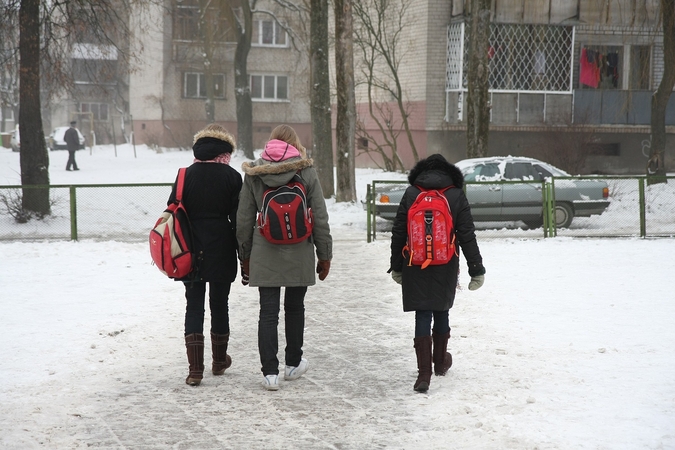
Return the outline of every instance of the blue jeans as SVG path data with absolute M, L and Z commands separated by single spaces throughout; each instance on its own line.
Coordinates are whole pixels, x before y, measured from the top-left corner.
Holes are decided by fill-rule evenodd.
M 260 308 L 258 330 L 258 343 L 263 375 L 279 374 L 279 361 L 277 357 L 278 349 L 278 322 L 279 318 L 281 287 L 259 287 L 260 301 Z M 286 343 L 285 354 L 285 364 L 291 366 L 298 366 L 301 361 L 305 320 L 304 315 L 304 298 L 308 288 L 304 287 L 286 287 L 284 298 L 285 326 Z
M 203 334 L 203 326 L 205 315 L 205 304 L 206 282 L 184 282 L 186 292 L 185 295 L 187 302 L 185 317 L 185 335 L 196 333 Z M 229 322 L 228 302 L 231 285 L 229 282 L 209 282 L 209 303 L 211 315 L 211 326 L 210 331 L 216 334 L 226 334 L 230 333 Z
M 450 330 L 449 323 L 449 310 L 443 311 L 417 310 L 419 311 L 415 311 L 415 337 L 429 336 L 431 335 L 431 331 L 432 317 L 433 319 L 433 331 L 437 334 L 445 334 Z

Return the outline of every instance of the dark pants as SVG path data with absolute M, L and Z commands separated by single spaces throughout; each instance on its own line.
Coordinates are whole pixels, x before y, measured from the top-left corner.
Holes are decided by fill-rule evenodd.
M 419 310 L 415 312 L 415 337 L 427 336 L 431 336 L 431 331 L 432 317 L 433 319 L 433 331 L 438 334 L 445 334 L 450 330 L 449 323 L 449 311 L 439 311 Z
M 73 170 L 78 170 L 78 168 L 77 164 L 75 160 L 75 154 L 76 150 L 68 150 L 69 156 L 67 163 L 66 170 L 70 170 L 72 165 Z
M 185 282 L 185 295 L 187 302 L 185 317 L 185 335 L 196 333 L 203 334 L 203 326 L 205 314 L 205 304 L 206 282 Z M 209 282 L 209 301 L 211 316 L 211 326 L 210 331 L 216 334 L 228 334 L 230 331 L 229 324 L 228 301 L 231 285 L 229 282 Z
M 259 287 L 260 301 L 260 308 L 258 332 L 258 343 L 263 375 L 279 374 L 279 361 L 277 357 L 278 349 L 278 328 L 281 287 Z M 305 318 L 304 317 L 304 298 L 308 287 L 286 287 L 284 298 L 285 326 L 286 343 L 285 354 L 285 364 L 291 366 L 298 366 L 301 361 Z

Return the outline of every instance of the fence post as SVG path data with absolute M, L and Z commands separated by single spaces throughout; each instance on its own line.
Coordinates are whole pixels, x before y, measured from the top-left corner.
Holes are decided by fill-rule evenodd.
M 639 188 L 639 198 L 640 230 L 640 238 L 646 238 L 646 213 L 645 190 L 645 177 L 640 177 L 642 178 L 638 178 Z
M 377 227 L 375 211 L 375 206 L 377 193 L 376 188 L 376 182 L 377 181 L 373 180 L 372 185 L 371 196 L 372 194 L 372 204 L 373 210 L 372 208 L 373 213 L 372 222 L 372 241 L 376 240 L 376 229 Z
M 72 185 L 69 187 L 70 195 L 70 200 L 71 234 L 71 240 L 78 240 L 77 231 L 77 217 L 76 194 L 76 187 Z
M 371 243 L 371 186 L 369 183 L 367 186 L 366 202 L 367 220 L 367 243 Z

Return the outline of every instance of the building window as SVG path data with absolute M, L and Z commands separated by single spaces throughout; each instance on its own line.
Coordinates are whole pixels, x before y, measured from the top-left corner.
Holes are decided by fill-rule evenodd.
M 201 10 L 197 0 L 184 0 L 175 6 L 173 13 L 173 39 L 181 41 L 202 41 L 203 39 L 200 29 L 200 22 Z M 205 20 L 211 21 L 207 29 L 213 30 L 213 35 L 210 39 L 214 42 L 227 42 L 227 33 L 228 29 L 227 22 L 222 12 L 217 8 L 209 8 L 204 16 Z
M 650 90 L 651 66 L 651 50 L 649 46 L 631 46 L 630 51 L 630 71 L 629 88 L 635 90 Z
M 287 33 L 279 23 L 275 21 L 267 21 L 258 20 L 254 21 L 252 39 L 252 45 L 257 46 L 287 47 L 288 45 Z
M 589 145 L 589 153 L 593 155 L 604 156 L 620 156 L 621 152 L 620 151 L 620 143 L 610 143 L 608 144 L 593 144 Z
M 184 83 L 183 96 L 186 98 L 207 98 L 206 87 L 205 74 L 201 73 L 188 72 L 184 74 Z M 214 90 L 214 98 L 224 98 L 224 88 L 225 76 L 222 74 L 213 74 Z
M 590 45 L 581 47 L 579 66 L 579 88 L 606 89 L 621 89 L 622 85 L 623 50 L 623 46 L 595 46 Z
M 79 113 L 86 113 L 85 117 L 89 116 L 95 121 L 108 121 L 108 105 L 105 103 L 79 103 Z
M 95 59 L 72 59 L 73 69 L 73 77 L 75 84 L 83 84 L 112 85 L 116 84 L 117 68 L 117 60 Z
M 268 75 L 250 75 L 251 98 L 255 100 L 265 100 L 269 101 L 280 100 L 288 100 L 288 76 Z

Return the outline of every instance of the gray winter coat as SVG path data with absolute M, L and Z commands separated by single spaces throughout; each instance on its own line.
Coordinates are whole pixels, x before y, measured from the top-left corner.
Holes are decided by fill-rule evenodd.
M 241 166 L 245 174 L 243 187 L 241 191 L 237 216 L 237 238 L 239 245 L 239 256 L 241 260 L 250 259 L 250 287 L 281 287 L 309 286 L 315 284 L 316 270 L 315 252 L 319 260 L 332 260 L 332 240 L 328 219 L 328 214 L 318 177 L 311 160 L 303 156 L 279 162 L 271 162 L 261 159 L 251 162 L 246 162 Z M 283 245 L 270 243 L 260 233 L 256 226 L 257 213 L 261 208 L 263 193 L 269 187 L 277 187 L 288 183 L 298 171 L 306 188 L 309 205 L 313 210 L 314 224 L 312 236 L 303 242 Z

